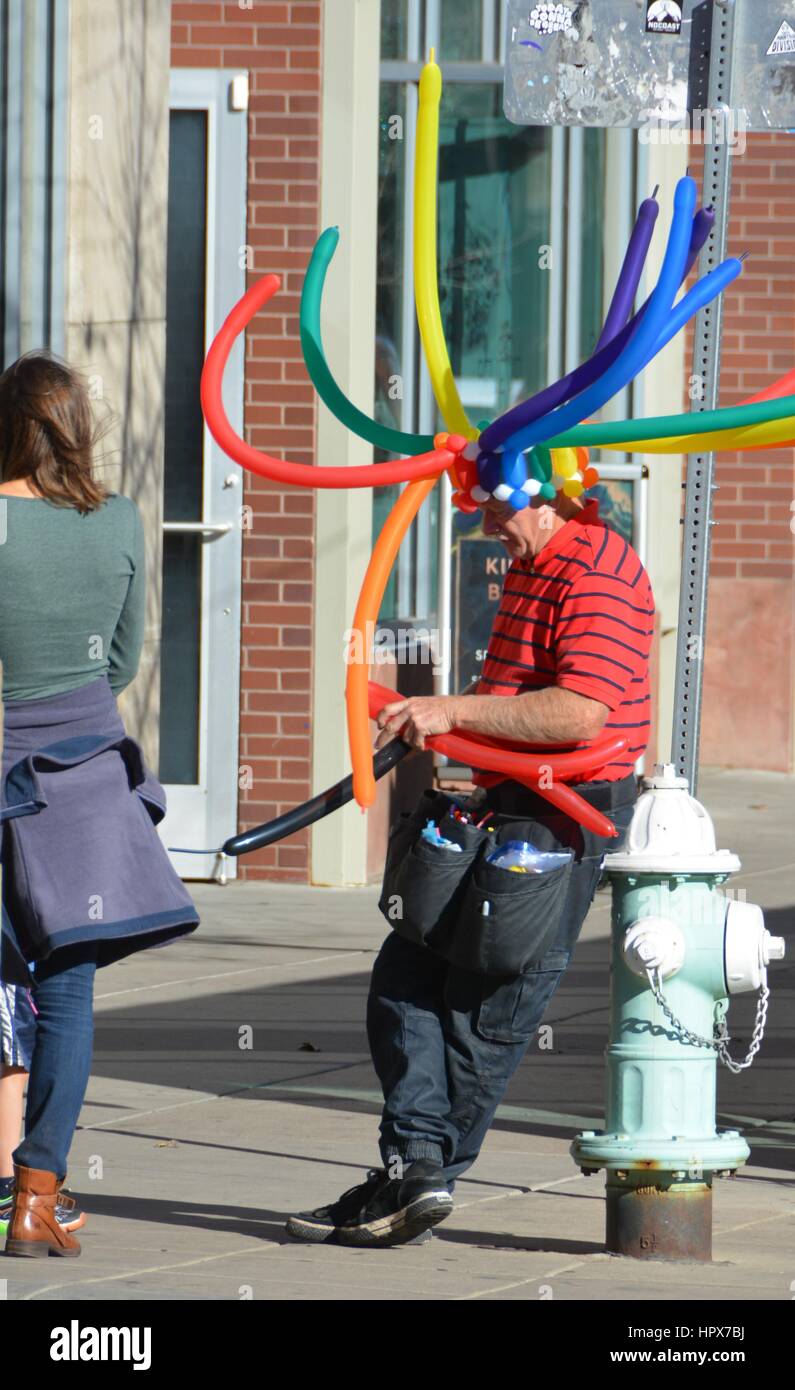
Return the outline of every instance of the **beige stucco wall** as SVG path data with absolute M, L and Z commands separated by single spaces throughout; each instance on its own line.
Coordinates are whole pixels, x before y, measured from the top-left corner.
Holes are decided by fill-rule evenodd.
M 373 402 L 377 209 L 380 0 L 327 0 L 324 6 L 321 174 L 321 226 L 339 225 L 340 241 L 323 295 L 323 337 L 329 361 L 341 389 L 369 415 Z M 314 644 L 312 777 L 314 794 L 337 781 L 350 771 L 345 720 L 343 634 L 352 624 L 356 602 L 372 547 L 372 490 L 365 488 L 317 491 L 316 508 L 316 562 Z M 327 817 L 313 826 L 311 844 L 311 880 L 317 884 L 361 884 L 367 882 L 367 818 L 354 803 L 338 813 Z M 347 430 L 318 403 L 317 464 L 356 465 L 372 463 L 372 447 Z
M 162 490 L 164 429 L 166 249 L 168 172 L 170 5 L 162 0 L 104 0 L 71 0 L 67 217 L 66 358 L 90 376 L 99 418 L 112 409 L 116 420 L 98 455 L 99 473 L 112 488 L 134 497 L 141 511 L 147 540 L 147 623 L 140 673 L 119 703 L 131 733 L 141 739 L 148 761 L 157 767 L 158 749 Z

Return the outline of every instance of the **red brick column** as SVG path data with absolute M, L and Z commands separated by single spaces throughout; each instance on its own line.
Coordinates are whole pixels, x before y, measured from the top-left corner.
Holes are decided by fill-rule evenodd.
M 717 458 L 712 557 L 708 604 L 701 756 L 706 764 L 789 771 L 795 767 L 791 728 L 795 673 L 795 633 L 794 580 L 795 538 L 790 528 L 795 498 L 795 455 L 791 449 L 718 454 Z M 728 255 L 750 252 L 741 277 L 725 292 L 720 404 L 727 407 L 753 394 L 795 366 L 795 137 L 782 133 L 746 135 L 746 152 L 733 155 Z M 701 169 L 703 150 L 697 148 L 690 169 Z M 687 376 L 692 358 L 688 345 Z
M 172 62 L 173 66 L 248 69 L 250 76 L 247 242 L 254 253 L 248 284 L 270 271 L 282 276 L 282 289 L 247 333 L 245 383 L 245 437 L 252 445 L 277 456 L 307 463 L 315 462 L 315 399 L 301 357 L 297 314 L 305 266 L 318 232 L 321 14 L 320 0 L 283 0 L 283 4 L 254 0 L 250 9 L 234 1 L 173 0 L 172 9 Z M 310 796 L 310 737 L 313 598 L 314 492 L 279 487 L 245 474 L 245 501 L 252 509 L 251 530 L 244 534 L 240 765 L 251 770 L 251 787 L 240 792 L 240 829 L 270 819 Z M 242 877 L 304 882 L 310 877 L 308 831 L 240 861 Z

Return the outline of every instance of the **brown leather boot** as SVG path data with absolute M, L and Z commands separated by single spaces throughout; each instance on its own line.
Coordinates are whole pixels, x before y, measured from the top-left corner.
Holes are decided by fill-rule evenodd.
M 76 1257 L 81 1253 L 80 1243 L 57 1222 L 55 1212 L 59 1191 L 63 1180 L 55 1174 L 45 1170 L 36 1170 L 14 1165 L 15 1180 L 13 1209 L 9 1223 L 5 1255 L 36 1257 L 50 1255 Z

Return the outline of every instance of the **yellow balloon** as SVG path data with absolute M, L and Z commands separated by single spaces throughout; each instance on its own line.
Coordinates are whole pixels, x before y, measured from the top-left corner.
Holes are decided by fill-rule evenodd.
M 723 450 L 739 451 L 749 449 L 784 445 L 795 439 L 795 416 L 778 420 L 737 428 L 654 439 L 625 442 L 621 444 L 604 445 L 598 446 L 604 450 L 634 453 L 679 454 Z
M 579 460 L 574 449 L 569 448 L 551 449 L 552 469 L 564 478 L 572 478 L 579 468 Z
M 568 478 L 563 485 L 562 490 L 565 495 L 571 497 L 576 497 L 580 495 L 584 489 L 581 481 L 574 478 Z
M 439 302 L 437 272 L 437 172 L 439 125 L 439 106 L 442 87 L 441 73 L 431 49 L 430 58 L 423 68 L 419 85 L 419 105 L 416 139 L 414 197 L 414 291 L 419 329 L 435 398 L 448 430 L 476 441 L 479 432 L 471 426 L 458 394 L 446 345 Z

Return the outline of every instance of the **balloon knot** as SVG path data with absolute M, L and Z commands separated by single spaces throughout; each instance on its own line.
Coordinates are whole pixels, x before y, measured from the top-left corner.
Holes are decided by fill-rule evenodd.
M 457 454 L 462 453 L 467 446 L 469 442 L 465 436 L 451 433 L 446 436 L 446 447 L 453 452 Z

